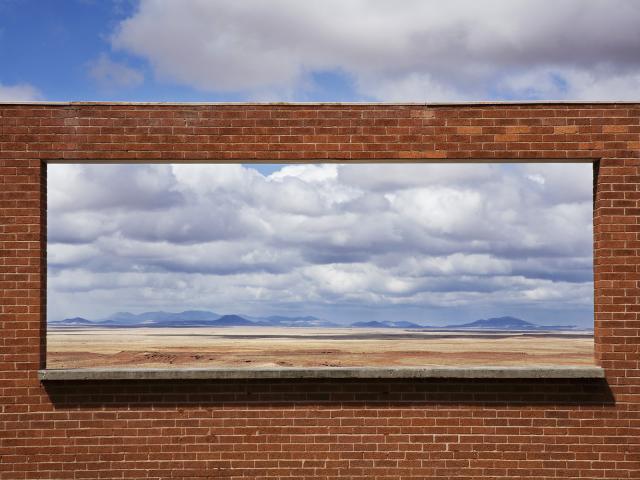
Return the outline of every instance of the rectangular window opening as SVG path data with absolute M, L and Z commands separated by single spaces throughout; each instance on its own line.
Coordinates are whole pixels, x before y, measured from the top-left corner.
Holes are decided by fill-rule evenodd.
M 220 369 L 249 371 L 302 369 L 521 368 L 593 367 L 593 171 L 590 163 L 483 163 L 429 164 L 425 163 L 175 164 L 52 164 L 47 164 L 47 369 Z

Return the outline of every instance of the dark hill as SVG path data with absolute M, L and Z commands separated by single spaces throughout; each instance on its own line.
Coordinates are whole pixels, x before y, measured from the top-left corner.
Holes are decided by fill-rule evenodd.
M 91 321 L 81 317 L 74 317 L 72 318 L 68 318 L 63 320 L 57 321 L 52 322 L 52 323 L 60 325 L 92 325 L 95 323 Z
M 378 321 L 363 321 L 361 322 L 356 322 L 351 325 L 351 327 L 358 328 L 390 328 L 382 322 Z
M 538 325 L 515 317 L 507 316 L 476 320 L 467 324 L 448 325 L 443 328 L 460 329 L 476 329 L 499 330 L 568 330 L 575 329 L 575 325 Z
M 225 315 L 214 321 L 209 324 L 212 326 L 250 326 L 255 325 L 255 323 L 242 317 L 238 315 L 230 314 L 232 315 Z
M 425 328 L 422 326 L 411 322 L 405 321 L 399 321 L 395 322 L 391 321 L 364 321 L 362 322 L 356 322 L 351 325 L 352 328 L 403 328 L 410 329 Z
M 472 328 L 476 329 L 521 330 L 534 330 L 538 328 L 535 324 L 518 318 L 507 316 L 499 317 L 484 319 L 480 319 L 469 323 L 453 325 L 447 325 L 446 328 Z

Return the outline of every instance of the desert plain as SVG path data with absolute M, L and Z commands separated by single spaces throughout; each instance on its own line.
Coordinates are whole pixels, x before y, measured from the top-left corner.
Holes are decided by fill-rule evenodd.
M 141 328 L 100 328 L 67 327 L 48 330 L 47 337 L 47 368 L 232 368 L 387 367 L 450 366 L 594 366 L 593 337 L 590 332 L 560 331 L 547 332 L 463 331 L 343 328 L 245 327 Z

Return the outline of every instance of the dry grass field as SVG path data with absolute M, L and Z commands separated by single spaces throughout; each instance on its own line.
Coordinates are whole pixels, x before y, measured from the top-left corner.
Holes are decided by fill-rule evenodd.
M 575 332 L 496 332 L 423 331 L 394 329 L 307 328 L 260 328 L 238 327 L 214 328 L 194 328 L 112 328 L 96 329 L 76 328 L 50 329 L 47 336 L 47 368 L 164 368 L 210 367 L 215 368 L 313 367 L 372 367 L 493 365 L 498 366 L 594 365 L 592 336 Z

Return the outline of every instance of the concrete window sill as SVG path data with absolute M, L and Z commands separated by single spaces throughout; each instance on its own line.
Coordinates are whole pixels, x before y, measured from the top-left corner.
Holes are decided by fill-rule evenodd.
M 301 368 L 223 369 L 201 368 L 173 369 L 44 369 L 37 372 L 41 381 L 118 380 L 159 380 L 198 379 L 217 380 L 240 379 L 404 379 L 437 378 L 446 379 L 549 379 L 604 378 L 604 370 L 598 366 L 571 367 L 563 366 L 551 367 L 547 366 L 503 367 L 492 366 L 480 367 L 442 367 L 361 368 Z

